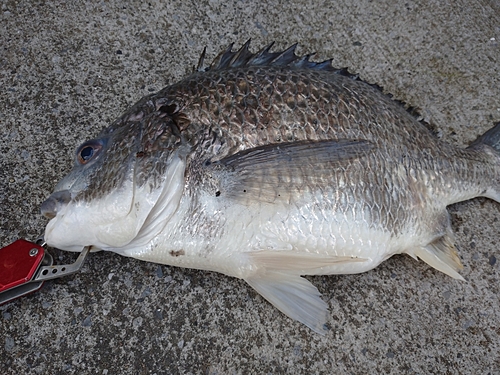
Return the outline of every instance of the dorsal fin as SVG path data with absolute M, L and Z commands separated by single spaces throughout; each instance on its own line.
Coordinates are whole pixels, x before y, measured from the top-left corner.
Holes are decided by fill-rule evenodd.
M 206 48 L 205 46 L 200 57 L 198 61 L 198 63 L 195 69 L 194 70 L 199 72 L 204 70 L 204 63 L 206 55 Z
M 199 72 L 216 71 L 240 67 L 261 66 L 273 66 L 288 67 L 294 69 L 308 69 L 328 71 L 355 79 L 358 79 L 357 75 L 350 74 L 346 68 L 336 68 L 332 66 L 332 58 L 321 62 L 314 62 L 309 59 L 315 54 L 313 53 L 302 56 L 295 55 L 297 43 L 294 44 L 282 51 L 274 52 L 270 52 L 274 42 L 271 43 L 254 54 L 249 50 L 251 39 L 241 46 L 237 51 L 232 51 L 233 43 L 230 44 L 224 51 L 220 52 L 208 67 L 204 67 L 205 49 L 200 57 L 199 62 L 195 70 Z
M 350 73 L 347 68 L 335 68 L 332 64 L 333 59 L 329 59 L 319 62 L 310 61 L 310 58 L 316 53 L 312 53 L 301 56 L 295 54 L 297 43 L 292 45 L 283 51 L 271 52 L 274 42 L 272 42 L 255 53 L 251 53 L 250 48 L 251 38 L 236 51 L 232 51 L 234 44 L 232 43 L 224 50 L 218 54 L 209 66 L 205 67 L 204 64 L 206 53 L 206 46 L 199 59 L 198 65 L 193 71 L 198 72 L 218 71 L 235 68 L 258 66 L 264 67 L 269 66 L 287 67 L 291 69 L 309 69 L 329 72 L 350 78 L 357 81 L 362 81 L 359 77 L 359 75 Z M 437 128 L 423 119 L 418 108 L 412 107 L 408 105 L 404 102 L 393 98 L 392 94 L 385 94 L 399 103 L 418 121 L 431 131 L 435 135 L 437 135 Z M 365 83 L 384 93 L 383 88 L 379 85 L 363 81 Z

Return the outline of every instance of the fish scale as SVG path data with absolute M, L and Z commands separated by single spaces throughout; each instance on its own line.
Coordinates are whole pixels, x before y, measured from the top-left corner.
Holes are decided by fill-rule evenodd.
M 84 143 L 77 149 L 74 168 L 56 187 L 55 191 L 42 205 L 42 213 L 51 219 L 44 233 L 47 244 L 66 250 L 77 251 L 89 246 L 152 262 L 215 271 L 243 279 L 282 312 L 322 334 L 328 318 L 327 306 L 314 286 L 301 276 L 356 273 L 370 270 L 394 254 L 406 253 L 457 279 L 462 266 L 455 247 L 446 205 L 481 195 L 499 201 L 500 161 L 500 124 L 496 125 L 466 149 L 458 149 L 437 139 L 398 102 L 394 101 L 375 86 L 363 82 L 346 70 L 333 68 L 330 60 L 317 63 L 310 60 L 311 55 L 296 56 L 294 46 L 280 52 L 271 52 L 272 44 L 252 54 L 247 43 L 234 53 L 231 46 L 216 57 L 208 67 L 203 66 L 205 51 L 195 72 L 179 82 L 141 100 L 94 139 Z

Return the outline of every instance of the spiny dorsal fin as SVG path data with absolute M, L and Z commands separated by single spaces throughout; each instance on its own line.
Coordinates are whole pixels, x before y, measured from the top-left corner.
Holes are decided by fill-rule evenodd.
M 297 43 L 292 45 L 283 51 L 271 52 L 274 42 L 272 42 L 254 54 L 249 50 L 251 38 L 236 51 L 232 51 L 234 43 L 229 44 L 227 48 L 218 54 L 209 66 L 205 67 L 204 64 L 206 53 L 206 47 L 203 51 L 199 59 L 198 65 L 195 69 L 196 72 L 218 71 L 227 69 L 256 66 L 272 66 L 287 67 L 293 69 L 309 69 L 322 71 L 326 71 L 360 81 L 359 75 L 350 73 L 347 68 L 337 68 L 332 66 L 333 59 L 328 59 L 321 62 L 310 61 L 310 58 L 316 53 L 312 53 L 301 56 L 295 54 Z M 385 94 L 399 103 L 414 117 L 437 136 L 437 131 L 435 127 L 424 120 L 420 115 L 420 111 L 416 108 L 407 105 L 402 101 L 393 98 L 391 94 Z M 379 85 L 362 81 L 382 92 L 384 92 L 383 88 Z
M 198 63 L 195 69 L 194 70 L 199 72 L 202 71 L 203 71 L 204 63 L 206 55 L 206 47 L 204 47 L 204 48 L 201 55 L 198 61 Z
M 205 48 L 201 55 L 195 71 L 201 72 L 222 70 L 240 67 L 261 66 L 276 66 L 293 68 L 298 69 L 308 69 L 328 71 L 355 79 L 358 79 L 357 75 L 350 74 L 346 68 L 336 68 L 332 66 L 332 58 L 321 62 L 314 62 L 309 59 L 315 54 L 313 53 L 302 56 L 295 55 L 297 43 L 294 44 L 282 51 L 274 52 L 270 52 L 274 42 L 271 43 L 254 54 L 249 49 L 251 41 L 250 39 L 237 50 L 233 52 L 232 49 L 234 44 L 232 42 L 224 51 L 220 52 L 208 67 L 204 67 L 205 53 Z

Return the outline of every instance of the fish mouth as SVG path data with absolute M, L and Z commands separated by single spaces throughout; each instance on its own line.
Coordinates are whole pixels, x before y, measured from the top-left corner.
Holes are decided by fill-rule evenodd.
M 62 190 L 53 193 L 43 202 L 40 208 L 42 215 L 50 219 L 53 219 L 61 209 L 65 207 L 71 200 L 71 194 L 69 190 Z

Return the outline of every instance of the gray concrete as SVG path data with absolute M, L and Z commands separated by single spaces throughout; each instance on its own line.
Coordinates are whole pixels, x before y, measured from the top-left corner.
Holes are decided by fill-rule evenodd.
M 211 57 L 230 42 L 239 44 L 252 37 L 254 49 L 274 40 L 280 48 L 299 41 L 301 53 L 318 51 L 318 58 L 333 57 L 335 66 L 347 66 L 367 81 L 378 83 L 397 98 L 421 109 L 423 117 L 435 124 L 441 137 L 452 144 L 465 145 L 500 119 L 500 3 L 493 1 L 448 0 L 392 1 L 289 1 L 252 2 L 200 1 L 95 1 L 42 2 L 1 1 L 0 24 L 0 243 L 5 245 L 19 237 L 33 239 L 41 232 L 47 221 L 39 215 L 39 205 L 72 164 L 73 150 L 80 142 L 94 136 L 137 99 L 183 77 L 192 68 L 205 45 Z M 104 253 L 93 254 L 80 274 L 48 283 L 40 292 L 0 307 L 0 365 L 2 374 L 164 374 L 335 373 L 339 374 L 400 373 L 500 374 L 500 327 L 498 227 L 500 204 L 479 198 L 450 208 L 467 282 L 458 282 L 406 256 L 397 256 L 366 274 L 310 278 L 323 294 L 331 310 L 330 331 L 324 338 L 281 314 L 242 281 L 213 273 L 160 266 Z M 71 262 L 74 254 L 54 251 L 58 263 Z

